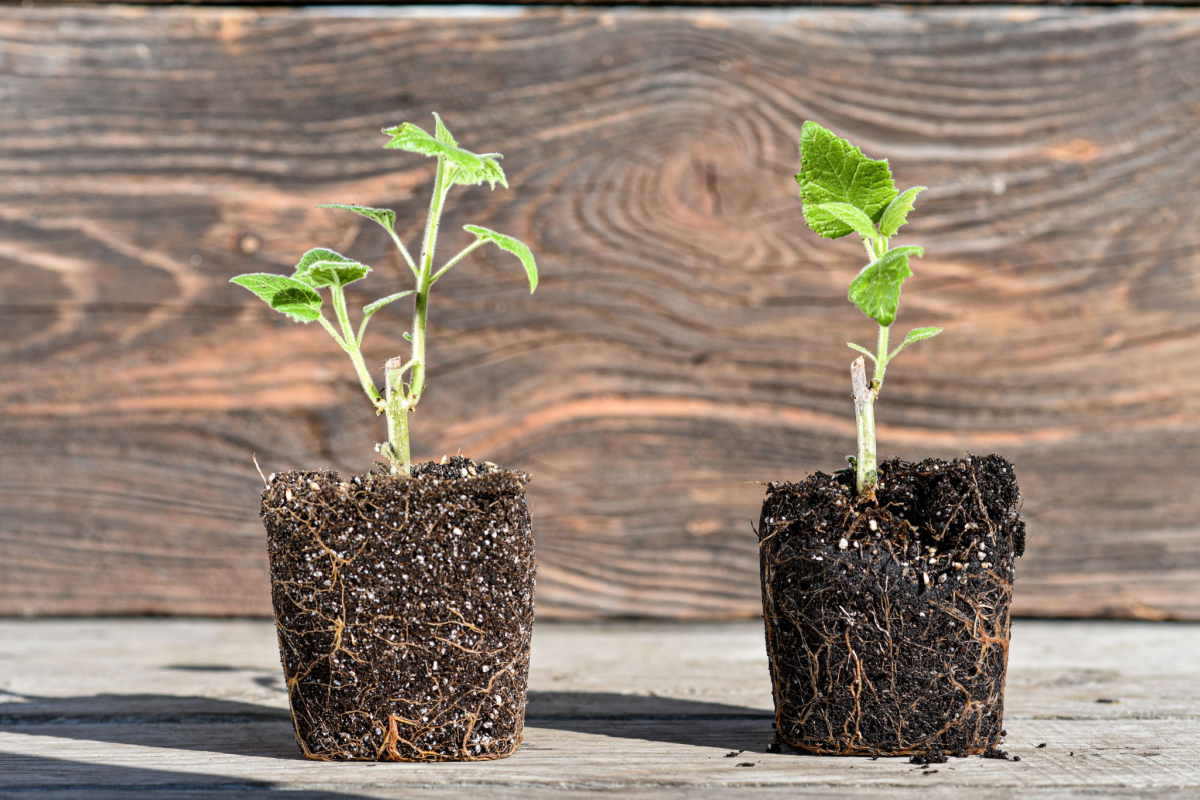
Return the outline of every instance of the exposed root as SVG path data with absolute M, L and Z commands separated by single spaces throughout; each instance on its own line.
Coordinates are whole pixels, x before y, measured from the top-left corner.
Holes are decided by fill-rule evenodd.
M 533 609 L 533 540 L 523 491 L 528 477 L 456 457 L 443 464 L 419 465 L 411 477 L 370 474 L 343 482 L 331 472 L 287 472 L 276 477 L 262 493 L 280 652 L 298 745 L 305 759 L 323 760 L 472 761 L 501 758 L 512 753 L 522 740 Z
M 981 754 L 1000 742 L 1014 559 L 1024 551 L 1024 526 L 1019 517 L 1020 498 L 1010 464 L 998 456 L 911 464 L 893 460 L 881 465 L 875 505 L 855 497 L 853 473 L 816 474 L 799 484 L 770 484 L 759 527 L 764 614 L 778 735 L 789 746 L 812 753 L 844 755 Z

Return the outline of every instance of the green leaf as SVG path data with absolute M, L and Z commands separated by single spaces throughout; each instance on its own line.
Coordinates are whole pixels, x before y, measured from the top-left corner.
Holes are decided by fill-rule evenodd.
M 333 286 L 341 287 L 363 278 L 371 271 L 370 267 L 348 258 L 331 250 L 323 248 L 314 248 L 305 253 L 296 265 L 292 278 L 305 283 L 314 288 Z
M 848 297 L 863 313 L 874 319 L 882 326 L 889 326 L 894 320 L 899 300 L 901 285 L 905 278 L 912 274 L 908 264 L 909 257 L 923 255 L 922 248 L 914 246 L 903 246 L 891 249 L 882 257 L 863 268 L 850 284 Z
M 894 198 L 885 209 L 880 220 L 880 233 L 886 238 L 893 236 L 906 221 L 908 212 L 912 210 L 917 195 L 927 187 L 916 186 L 908 189 Z
M 824 204 L 814 207 L 814 211 L 826 214 L 846 225 L 859 234 L 865 241 L 876 241 L 879 237 L 879 233 L 870 217 L 854 206 L 847 203 L 834 202 Z
M 231 282 L 250 290 L 274 309 L 300 322 L 307 323 L 317 320 L 320 316 L 322 300 L 319 294 L 310 286 L 300 281 L 285 276 L 265 273 L 253 273 L 234 277 Z
M 457 146 L 457 142 L 442 121 L 438 114 L 434 111 L 433 115 L 435 119 L 435 137 L 442 143 L 452 146 Z
M 942 332 L 944 328 L 934 327 L 924 327 L 911 330 L 901 344 L 898 346 L 887 356 L 888 362 L 907 346 L 915 342 L 931 338 Z
M 858 148 L 814 122 L 804 123 L 799 142 L 801 165 L 800 172 L 795 176 L 799 186 L 805 220 L 814 231 L 823 237 L 838 238 L 851 232 L 853 228 L 829 212 L 817 208 L 828 203 L 846 203 L 863 212 L 873 223 L 878 222 L 884 209 L 897 194 L 887 161 L 867 158 Z
M 924 327 L 910 330 L 901 346 L 905 346 L 911 343 L 931 338 L 941 333 L 945 329 L 938 327 Z
M 515 238 L 476 225 L 467 225 L 463 228 L 473 234 L 480 240 L 494 243 L 500 248 L 517 256 L 524 266 L 529 282 L 531 294 L 536 289 L 538 282 L 538 276 L 536 264 L 532 253 L 527 246 Z
M 328 208 L 346 210 L 375 221 L 391 233 L 394 229 L 395 212 L 391 210 L 360 206 L 349 204 L 319 204 L 316 208 Z
M 847 346 L 867 357 L 873 362 L 876 360 L 875 355 L 863 347 L 854 343 L 847 343 Z
M 497 153 L 477 154 L 458 147 L 438 118 L 437 123 L 439 137 L 432 136 L 414 124 L 405 122 L 398 126 L 384 129 L 384 133 L 393 137 L 384 148 L 398 149 L 444 159 L 454 166 L 453 179 L 454 184 L 476 185 L 488 182 L 493 190 L 497 183 L 508 188 L 505 175 L 497 162 L 502 156 Z
M 406 290 L 386 297 L 371 303 L 363 308 L 364 321 L 373 315 L 376 311 L 393 302 L 406 296 L 414 294 L 415 290 Z

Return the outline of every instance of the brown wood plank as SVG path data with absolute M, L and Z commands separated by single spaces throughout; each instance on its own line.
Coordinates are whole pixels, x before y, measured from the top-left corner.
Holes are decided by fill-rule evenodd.
M 267 614 L 268 607 L 252 452 L 267 472 L 297 467 L 367 468 L 379 429 L 340 354 L 322 331 L 277 317 L 226 279 L 244 271 L 285 270 L 311 245 L 335 246 L 377 266 L 368 288 L 382 295 L 404 282 L 385 239 L 365 221 L 311 207 L 337 200 L 395 207 L 411 241 L 422 223 L 430 164 L 380 149 L 379 127 L 441 111 L 465 145 L 504 151 L 512 191 L 463 190 L 445 224 L 445 248 L 468 221 L 514 232 L 534 246 L 544 277 L 532 299 L 518 267 L 493 253 L 461 267 L 439 284 L 432 300 L 432 382 L 414 424 L 417 456 L 462 452 L 527 470 L 540 557 L 540 616 L 740 617 L 759 612 L 755 542 L 750 530 L 766 482 L 840 467 L 854 442 L 844 341 L 871 337 L 870 326 L 843 298 L 860 256 L 853 242 L 821 242 L 803 228 L 791 176 L 799 124 L 811 116 L 891 160 L 900 184 L 929 184 L 907 238 L 924 244 L 897 326 L 946 325 L 946 334 L 908 352 L 893 367 L 878 408 L 881 452 L 909 457 L 1000 451 L 1018 466 L 1031 540 L 1016 589 L 1017 614 L 1200 618 L 1200 508 L 1191 499 L 1200 460 L 1200 211 L 1192 200 L 1200 188 L 1200 11 L 1067 9 L 698 11 L 598 10 L 390 11 L 0 7 L 0 186 L 0 614 Z M 388 310 L 367 339 L 372 364 L 394 355 L 405 320 Z
M 5 693 L 0 695 L 0 794 L 45 797 L 263 797 L 285 791 L 305 800 L 351 797 L 438 799 L 474 795 L 503 798 L 657 798 L 678 797 L 826 798 L 851 797 L 949 800 L 953 798 L 1187 798 L 1200 786 L 1200 766 L 1194 756 L 1200 718 L 1200 639 L 1195 625 L 1018 620 L 1013 627 L 1005 716 L 1006 749 L 1021 762 L 955 757 L 925 773 L 904 759 L 834 758 L 763 752 L 773 735 L 770 689 L 761 624 L 537 624 L 534 638 L 525 742 L 511 758 L 485 764 L 306 763 L 299 758 L 287 714 L 273 626 L 265 622 L 196 620 L 0 621 L 0 663 L 4 664 Z

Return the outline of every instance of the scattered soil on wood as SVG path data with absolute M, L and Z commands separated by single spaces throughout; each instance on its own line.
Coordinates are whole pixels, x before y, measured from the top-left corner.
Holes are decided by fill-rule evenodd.
M 800 483 L 770 484 L 758 527 L 765 624 L 776 711 L 776 729 L 786 744 L 807 752 L 844 755 L 981 754 L 1000 743 L 1014 560 L 1024 552 L 1025 528 L 1019 515 L 1021 500 L 1011 464 L 998 455 L 910 463 L 893 459 L 880 464 L 876 505 L 856 497 L 853 472 L 816 473 Z
M 372 473 L 342 481 L 336 472 L 296 471 L 274 475 L 263 493 L 262 516 L 266 527 L 272 590 L 281 654 L 297 740 L 303 754 L 309 759 L 431 761 L 496 759 L 511 754 L 522 739 L 532 625 L 535 564 L 531 526 L 525 498 L 526 475 L 456 457 L 444 463 L 415 465 L 411 478 Z

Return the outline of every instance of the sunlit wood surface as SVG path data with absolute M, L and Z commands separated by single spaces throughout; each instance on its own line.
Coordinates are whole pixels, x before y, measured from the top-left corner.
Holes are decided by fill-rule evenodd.
M 535 631 L 526 740 L 513 757 L 498 762 L 434 765 L 303 762 L 289 723 L 272 625 L 266 622 L 134 620 L 0 622 L 0 795 L 43 798 L 263 798 L 278 795 L 305 800 L 344 798 L 725 798 L 984 798 L 1188 798 L 1200 791 L 1200 627 L 1167 623 L 1018 621 L 1014 624 L 1005 721 L 1008 752 L 1020 762 L 962 758 L 922 770 L 902 759 L 836 758 L 764 753 L 772 737 L 771 697 L 760 624 L 540 624 Z

